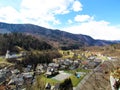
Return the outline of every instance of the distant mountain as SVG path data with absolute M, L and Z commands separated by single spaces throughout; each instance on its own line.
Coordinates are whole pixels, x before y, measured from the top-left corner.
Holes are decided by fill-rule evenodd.
M 57 48 L 68 49 L 75 49 L 85 46 L 100 46 L 107 45 L 111 44 L 120 43 L 120 40 L 119 42 L 117 41 L 110 41 L 100 40 L 96 40 L 89 36 L 80 34 L 74 34 L 63 31 L 50 29 L 35 25 L 29 24 L 12 24 L 4 23 L 0 22 L 0 32 L 3 33 L 5 33 L 3 32 L 4 30 L 6 34 L 7 33 L 13 32 L 17 32 L 29 34 L 34 36 L 47 42 Z

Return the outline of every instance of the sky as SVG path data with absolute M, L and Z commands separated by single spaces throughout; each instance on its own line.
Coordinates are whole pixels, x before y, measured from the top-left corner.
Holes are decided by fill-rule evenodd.
M 57 29 L 72 33 L 77 34 L 83 34 L 88 35 L 94 38 L 95 39 L 114 40 L 120 40 L 120 13 L 119 11 L 120 7 L 119 2 L 120 4 L 120 0 L 0 0 L 0 22 L 13 23 L 18 24 L 22 24 L 26 23 L 33 24 L 41 26 L 52 29 Z

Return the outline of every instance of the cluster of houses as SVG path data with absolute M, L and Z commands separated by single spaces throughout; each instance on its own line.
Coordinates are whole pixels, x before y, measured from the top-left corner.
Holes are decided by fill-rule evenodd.
M 57 60 L 57 62 L 49 63 L 48 65 L 44 64 L 38 64 L 36 68 L 36 74 L 38 74 L 45 73 L 46 77 L 48 77 L 56 75 L 59 73 L 59 70 L 71 70 L 75 69 L 79 67 L 80 60 L 73 61 L 68 59 L 64 60 Z
M 27 67 L 23 68 L 22 66 L 22 71 L 21 71 L 18 69 L 14 67 L 5 68 L 1 68 L 0 71 L 0 87 L 1 85 L 6 86 L 5 88 L 11 89 L 15 89 L 20 90 L 24 88 L 25 88 L 26 85 L 29 85 L 35 83 L 35 77 L 36 75 L 45 74 L 46 77 L 52 77 L 58 74 L 59 74 L 60 69 L 61 70 L 73 70 L 78 68 L 87 69 L 93 69 L 97 66 L 103 61 L 95 56 L 91 56 L 86 60 L 77 60 L 63 59 L 65 60 L 61 59 L 54 59 L 52 63 L 46 64 L 37 64 L 36 68 L 34 69 L 36 70 L 33 70 L 33 66 L 31 65 L 27 65 Z M 9 51 L 7 51 L 5 59 L 6 58 L 15 58 L 20 56 L 15 56 L 13 55 L 11 56 Z M 19 55 L 22 56 L 26 54 L 24 54 Z M 49 87 L 50 85 L 48 84 L 47 86 Z
M 93 69 L 99 65 L 102 61 L 102 60 L 94 56 L 89 57 L 87 60 L 85 60 L 81 61 L 83 60 L 76 60 L 64 59 L 66 60 L 59 59 L 55 59 L 54 58 L 53 63 L 49 63 L 48 65 L 44 64 L 38 64 L 36 68 L 36 73 L 38 74 L 45 73 L 46 77 L 50 77 L 58 74 L 60 70 L 73 70 L 78 68 L 85 69 Z
M 102 59 L 100 59 L 95 56 L 92 56 L 88 58 L 88 59 L 81 62 L 81 67 L 84 69 L 93 69 L 99 65 L 102 61 Z
M 24 88 L 25 88 L 26 85 L 29 85 L 33 83 L 34 81 L 34 73 L 31 71 L 32 69 L 30 65 L 28 65 L 25 69 L 24 67 L 24 72 L 22 72 L 18 69 L 16 69 L 16 68 L 12 66 L 8 68 L 5 67 L 5 68 L 0 69 L 0 86 L 5 86 L 5 90 L 7 89 L 8 90 L 15 90 L 13 89 L 18 90 L 20 90 Z
M 4 68 L 0 69 L 0 85 L 4 85 L 7 87 L 5 88 L 12 89 L 16 89 L 16 88 L 18 89 L 25 88 L 26 85 L 29 85 L 35 83 L 35 76 L 38 75 L 43 74 L 43 72 L 46 76 L 47 77 L 52 77 L 58 74 L 59 74 L 60 69 L 61 70 L 67 70 L 65 69 L 72 70 L 73 70 L 81 66 L 82 64 L 82 68 L 89 69 L 90 67 L 90 69 L 94 67 L 100 63 L 101 62 L 100 60 L 92 59 L 86 60 L 87 63 L 84 62 L 86 61 L 82 61 L 78 60 L 73 61 L 69 59 L 65 59 L 67 60 L 57 60 L 57 62 L 46 64 L 38 64 L 36 67 L 35 71 L 33 71 L 33 67 L 31 65 L 27 65 L 27 66 L 25 69 L 24 67 L 22 71 L 21 71 L 18 69 L 14 67 Z

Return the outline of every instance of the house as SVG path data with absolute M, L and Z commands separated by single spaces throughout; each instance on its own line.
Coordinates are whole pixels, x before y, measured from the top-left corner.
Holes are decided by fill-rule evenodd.
M 13 76 L 9 82 L 8 81 L 8 85 L 16 85 L 17 77 Z
M 97 67 L 102 61 L 101 59 L 94 59 L 94 61 Z
M 58 60 L 57 59 L 53 59 L 53 62 L 58 63 Z
M 64 60 L 59 60 L 58 63 L 60 65 L 62 65 L 64 62 Z
M 46 76 L 46 77 L 51 76 L 54 72 L 54 68 L 48 67 L 47 70 L 46 74 L 45 72 Z
M 73 65 L 68 68 L 71 70 L 77 69 L 76 68 L 76 66 Z
M 27 55 L 28 54 L 24 51 L 21 51 L 20 54 L 20 56 L 24 56 L 23 57 Z
M 65 65 L 60 65 L 59 69 L 62 70 L 67 68 L 67 66 Z
M 64 64 L 63 62 L 64 65 L 69 66 L 71 64 L 69 59 L 64 60 Z
M 0 83 L 2 83 L 6 81 L 6 79 L 12 75 L 10 71 L 8 69 L 4 68 L 5 69 L 1 69 L 0 72 Z
M 17 69 L 13 69 L 12 71 L 11 69 L 11 73 L 14 74 L 19 74 L 21 72 Z
M 73 60 L 69 60 L 69 63 L 72 64 L 75 62 Z
M 77 68 L 79 65 L 78 61 L 76 60 L 74 61 L 70 60 L 69 63 L 70 65 L 69 66 L 67 65 L 64 66 L 68 66 L 66 68 L 68 67 L 68 69 L 72 70 Z
M 33 73 L 28 73 L 30 72 L 26 73 L 22 73 L 24 81 L 24 83 L 28 85 L 28 84 L 32 84 L 33 77 Z
M 44 67 L 42 64 L 38 64 L 36 67 L 36 74 L 38 75 L 45 72 Z
M 26 65 L 28 66 L 26 67 L 31 69 L 32 67 L 32 65 Z
M 45 62 L 43 65 L 43 69 L 46 71 L 48 66 Z
M 94 59 L 94 62 L 98 62 L 101 63 L 103 61 L 100 59 Z
M 93 60 L 97 57 L 94 56 L 91 56 L 87 59 L 92 60 Z
M 22 86 L 24 82 L 23 76 L 24 75 L 20 74 L 18 76 L 17 74 L 17 79 L 16 83 L 18 86 Z
M 91 62 L 90 62 L 86 65 L 85 66 L 89 69 L 93 69 L 99 64 L 93 61 Z
M 32 65 L 28 65 L 26 66 L 28 67 L 24 68 L 24 72 L 30 72 L 32 69 Z
M 85 61 L 81 61 L 82 66 L 83 68 L 90 62 L 88 60 L 83 60 Z
M 46 77 L 49 77 L 55 75 L 59 73 L 57 69 L 50 67 L 48 67 L 47 70 L 46 74 L 45 72 Z
M 21 90 L 23 88 L 24 80 L 22 74 L 18 74 L 20 75 L 13 75 L 7 85 L 11 88 L 9 89 L 7 90 Z M 14 87 L 13 88 L 13 86 L 14 86 Z
M 11 59 L 18 58 L 22 57 L 26 55 L 25 53 L 15 54 L 17 53 L 11 54 L 9 50 L 7 50 L 5 57 L 7 59 Z
M 79 62 L 80 61 L 76 60 L 72 63 L 77 67 L 79 66 Z
M 0 84 L 4 83 L 6 79 L 5 76 L 4 77 L 1 73 L 0 76 Z
M 5 57 L 7 60 L 10 56 L 10 51 L 8 49 L 5 56 Z
M 49 63 L 48 66 L 49 67 L 59 68 L 59 64 L 55 63 Z
M 26 73 L 22 73 L 23 77 L 26 78 L 32 78 L 32 76 L 33 78 L 32 73 L 28 73 L 30 72 Z
M 76 60 L 79 62 L 77 63 L 81 63 L 81 60 L 80 59 Z

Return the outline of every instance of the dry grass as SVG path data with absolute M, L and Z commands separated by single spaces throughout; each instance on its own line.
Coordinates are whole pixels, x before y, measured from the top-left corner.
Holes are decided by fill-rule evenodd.
M 110 85 L 109 76 L 110 78 L 110 73 L 112 70 L 113 69 L 120 65 L 120 61 L 119 60 L 114 62 L 109 62 L 107 61 L 103 63 L 103 66 L 101 70 L 103 71 L 99 72 L 101 71 L 96 71 L 90 76 L 88 80 L 86 80 L 86 81 L 79 90 L 111 90 Z

